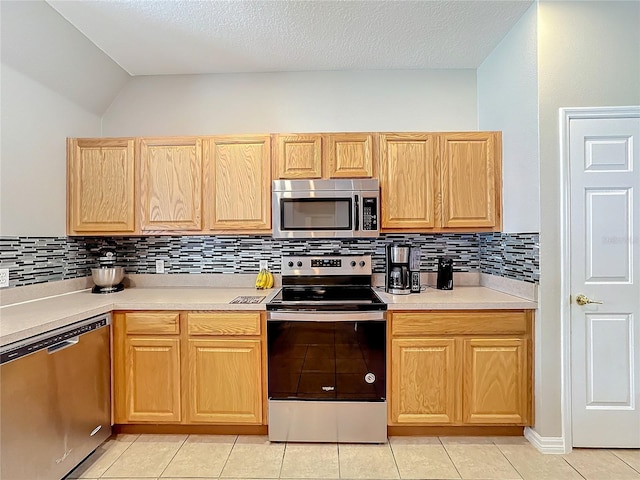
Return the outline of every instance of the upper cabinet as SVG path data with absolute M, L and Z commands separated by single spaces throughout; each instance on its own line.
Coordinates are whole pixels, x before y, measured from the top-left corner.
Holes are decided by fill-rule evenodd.
M 67 143 L 67 179 L 68 183 L 67 200 L 67 232 L 71 235 L 102 234 L 132 234 L 136 228 L 135 219 L 136 204 L 135 193 L 134 138 L 106 139 L 69 139 Z
M 440 160 L 442 203 L 442 228 L 479 228 L 499 229 L 501 222 L 501 140 L 499 132 L 467 132 L 463 133 L 448 133 L 440 135 Z
M 208 139 L 205 145 L 205 195 L 206 229 L 212 231 L 234 231 L 271 232 L 271 187 L 270 136 L 264 136 L 235 136 L 215 137 Z
M 431 134 L 408 134 L 394 133 L 380 135 L 380 168 L 382 228 L 416 230 L 435 227 L 435 208 L 437 195 L 436 162 L 436 137 Z
M 380 153 L 382 230 L 388 232 L 499 231 L 502 225 L 501 220 L 502 203 L 501 198 L 502 181 L 501 172 L 501 136 L 499 132 L 464 132 L 458 133 L 424 134 L 380 134 Z
M 276 147 L 275 158 L 275 177 L 282 179 L 287 179 L 322 178 L 322 135 L 274 135 L 274 139 Z
M 274 177 L 281 179 L 310 179 L 333 178 L 371 178 L 375 176 L 374 146 L 374 135 L 367 133 L 334 133 L 330 134 L 280 134 L 274 135 Z
M 481 232 L 500 231 L 502 226 L 502 148 L 500 132 L 471 132 L 427 133 L 347 133 L 236 135 L 201 137 L 175 137 L 103 139 L 68 139 L 68 160 L 67 231 L 69 235 L 222 234 L 242 233 L 269 234 L 271 230 L 271 178 L 286 179 L 380 178 L 381 232 L 389 233 Z
M 374 139 L 372 134 L 346 133 L 341 134 L 332 134 L 326 135 L 326 161 L 328 169 L 327 177 L 332 178 L 370 178 L 374 177 Z
M 186 137 L 164 138 L 140 138 L 140 183 L 141 205 L 141 231 L 185 231 L 202 229 L 202 142 L 200 138 Z

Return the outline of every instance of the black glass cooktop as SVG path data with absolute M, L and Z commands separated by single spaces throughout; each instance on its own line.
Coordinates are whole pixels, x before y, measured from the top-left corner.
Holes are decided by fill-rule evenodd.
M 386 310 L 386 306 L 370 287 L 356 286 L 340 286 L 306 285 L 304 286 L 285 286 L 267 305 L 267 310 L 345 310 L 349 311 Z

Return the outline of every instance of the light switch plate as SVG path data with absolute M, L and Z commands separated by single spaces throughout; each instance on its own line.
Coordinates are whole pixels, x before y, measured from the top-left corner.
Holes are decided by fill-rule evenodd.
M 156 269 L 156 273 L 163 274 L 161 273 L 165 273 L 165 269 L 164 260 L 163 260 L 160 259 L 155 261 Z
M 267 269 L 268 267 L 268 260 L 260 260 L 259 265 L 260 265 L 260 269 Z

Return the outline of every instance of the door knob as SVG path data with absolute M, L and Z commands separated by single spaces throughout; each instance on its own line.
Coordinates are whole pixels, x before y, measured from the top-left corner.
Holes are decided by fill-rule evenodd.
M 578 294 L 576 298 L 576 303 L 581 306 L 589 304 L 603 304 L 603 302 L 599 301 L 594 301 L 582 294 Z

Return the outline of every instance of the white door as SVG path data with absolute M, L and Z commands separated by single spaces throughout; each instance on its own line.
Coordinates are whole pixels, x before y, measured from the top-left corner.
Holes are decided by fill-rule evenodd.
M 571 312 L 572 442 L 574 447 L 640 447 L 640 117 L 639 108 L 634 118 L 633 113 L 624 118 L 614 116 L 599 118 L 571 118 L 569 124 L 570 212 Z M 579 306 L 577 298 L 580 294 L 595 302 Z

